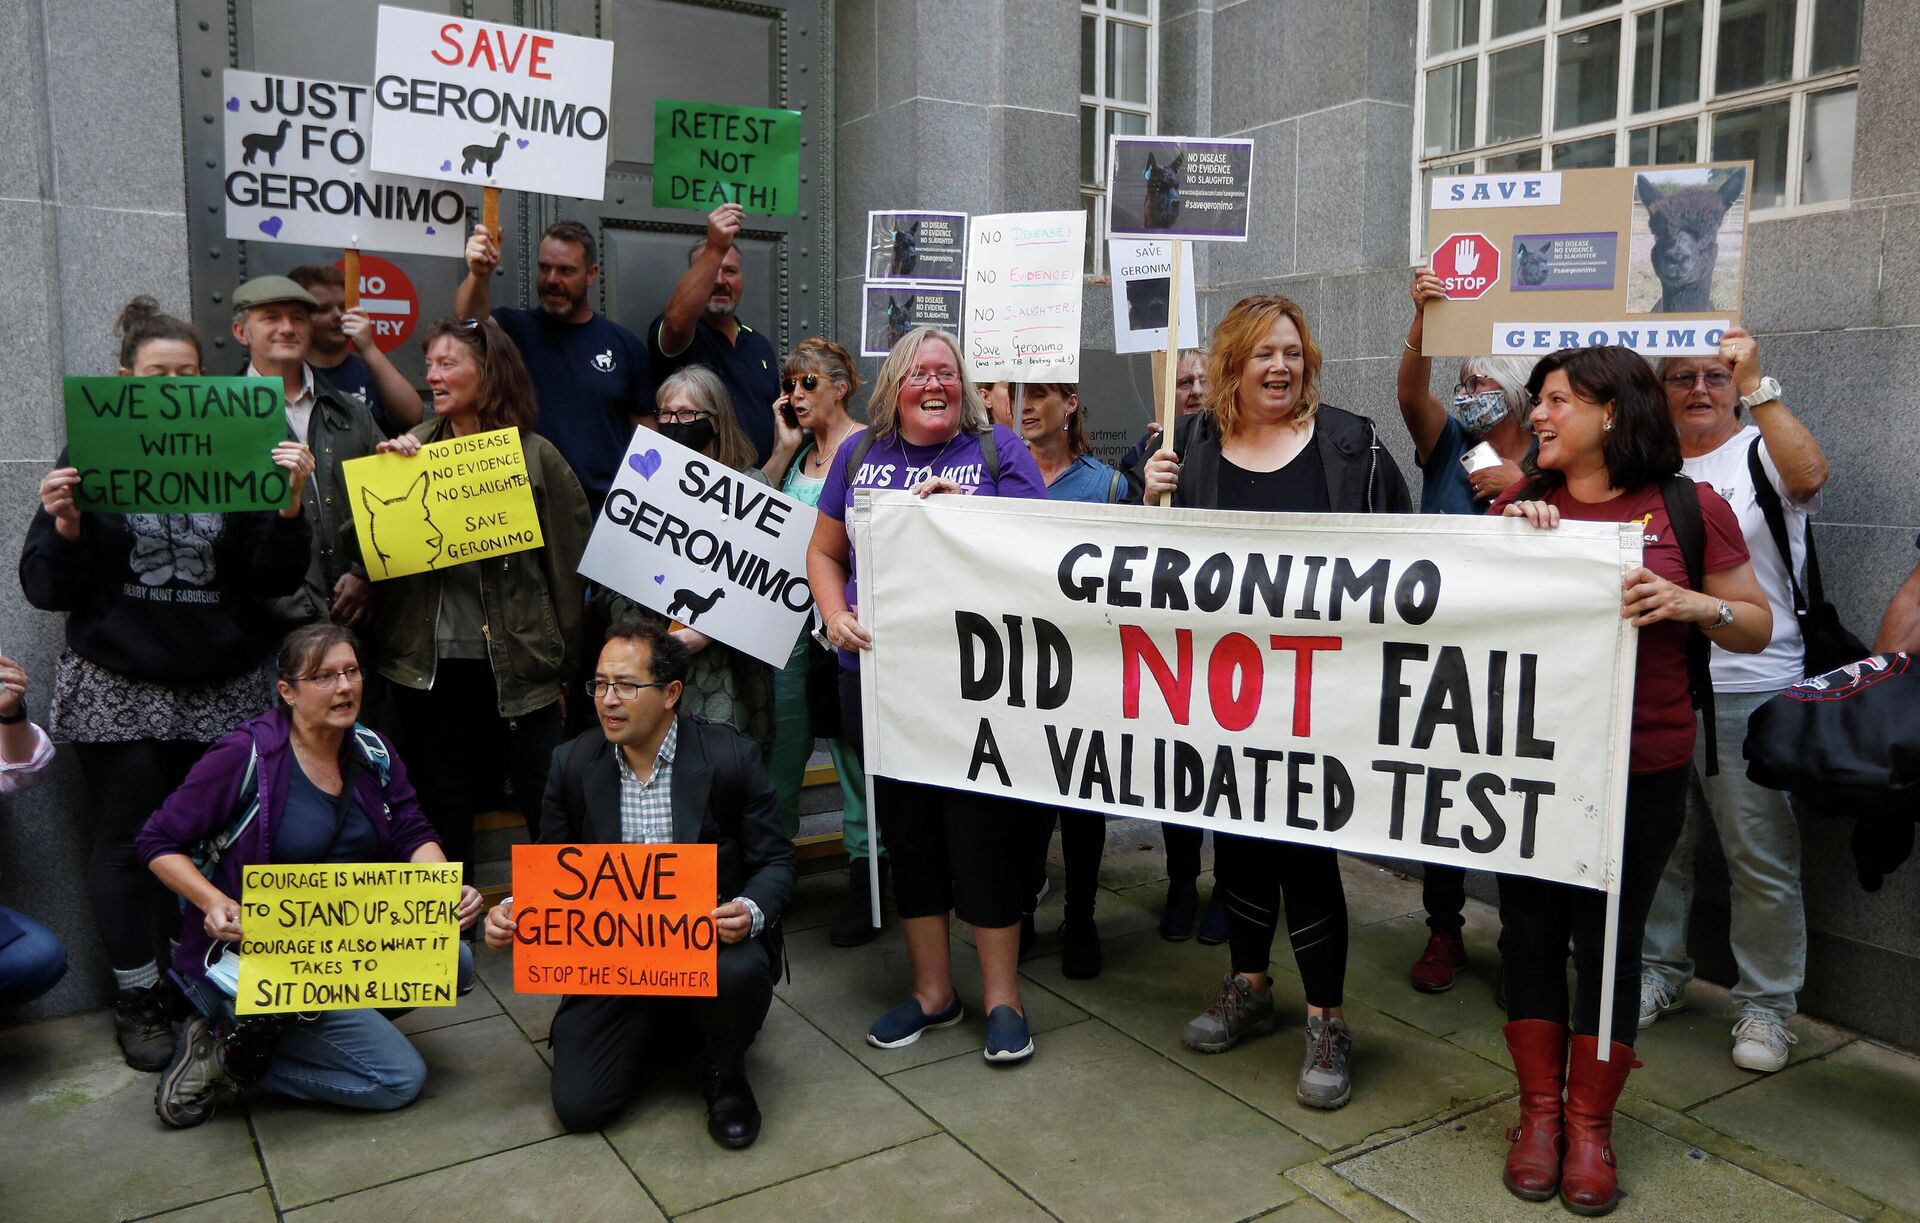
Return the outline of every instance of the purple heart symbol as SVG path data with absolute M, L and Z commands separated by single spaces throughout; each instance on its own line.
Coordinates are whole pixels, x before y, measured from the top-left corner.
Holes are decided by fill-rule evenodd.
M 653 580 L 658 584 L 664 584 L 665 579 L 665 575 L 654 575 Z
M 435 235 L 437 231 L 433 226 L 430 225 L 425 227 L 425 233 L 429 236 Z
M 527 148 L 530 142 L 526 139 L 522 138 L 516 138 L 516 145 L 519 149 L 523 149 Z
M 226 105 L 226 109 L 230 112 L 237 113 L 240 109 L 240 101 L 236 96 L 227 100 Z
M 451 160 L 444 160 L 440 167 L 440 171 L 444 173 L 451 171 Z
M 663 459 L 657 450 L 651 449 L 640 454 L 628 456 L 628 465 L 644 478 L 648 479 L 660 469 Z
M 276 216 L 259 223 L 258 228 L 270 237 L 278 238 L 283 226 L 283 219 Z

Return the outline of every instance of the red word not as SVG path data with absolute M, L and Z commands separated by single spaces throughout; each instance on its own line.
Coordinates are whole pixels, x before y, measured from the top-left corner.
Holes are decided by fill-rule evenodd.
M 1124 624 L 1120 628 L 1123 670 L 1123 718 L 1139 718 L 1142 663 L 1151 675 L 1176 725 L 1189 724 L 1193 674 L 1192 630 L 1175 629 L 1175 660 L 1171 667 L 1146 630 Z M 1243 633 L 1228 633 L 1215 643 L 1208 660 L 1207 689 L 1213 719 L 1224 731 L 1244 731 L 1256 721 L 1264 694 L 1264 656 L 1255 642 Z M 1291 734 L 1304 738 L 1311 734 L 1313 653 L 1342 649 L 1340 637 L 1276 635 L 1269 637 L 1270 650 L 1295 654 Z

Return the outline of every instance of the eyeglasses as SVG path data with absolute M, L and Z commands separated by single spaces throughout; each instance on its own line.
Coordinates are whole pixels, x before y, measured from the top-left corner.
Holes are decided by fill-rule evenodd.
M 1454 394 L 1462 393 L 1473 394 L 1501 389 L 1497 383 L 1487 379 L 1476 376 L 1454 384 Z
M 1711 390 L 1723 390 L 1732 383 L 1733 379 L 1731 374 L 1723 370 L 1710 370 L 1708 371 L 1676 372 L 1664 376 L 1663 381 L 1666 386 L 1677 390 L 1691 389 L 1696 383 L 1702 383 Z
M 713 414 L 693 409 L 669 409 L 659 412 L 657 418 L 660 423 L 667 424 L 689 423 L 712 418 Z
M 642 690 L 652 688 L 664 688 L 667 683 L 658 681 L 643 683 L 627 681 L 612 681 L 588 680 L 583 685 L 590 698 L 597 701 L 610 688 L 616 697 L 623 702 L 632 701 L 638 698 Z
M 816 390 L 822 380 L 818 375 L 808 373 L 797 379 L 788 376 L 782 383 L 782 390 L 790 395 L 797 385 L 809 392 Z
M 914 386 L 923 387 L 939 383 L 950 385 L 960 385 L 960 377 L 958 373 L 950 371 L 932 372 L 916 371 L 907 375 L 904 382 Z
M 295 678 L 295 683 L 307 683 L 323 690 L 332 690 L 337 688 L 343 683 L 351 684 L 359 682 L 364 675 L 360 667 L 353 666 L 336 671 L 316 673 Z

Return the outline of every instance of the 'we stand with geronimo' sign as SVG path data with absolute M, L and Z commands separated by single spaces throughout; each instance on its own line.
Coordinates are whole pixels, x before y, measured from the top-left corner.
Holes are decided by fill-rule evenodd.
M 864 620 L 876 643 L 862 671 L 871 706 L 867 766 L 873 774 L 1349 851 L 1469 866 L 1604 890 L 1620 845 L 1635 635 L 1619 614 L 1622 573 L 1640 560 L 1638 525 L 1567 523 L 1549 533 L 1506 519 L 1267 514 L 1043 503 L 876 493 L 855 530 Z M 1019 537 L 1016 549 L 981 544 Z

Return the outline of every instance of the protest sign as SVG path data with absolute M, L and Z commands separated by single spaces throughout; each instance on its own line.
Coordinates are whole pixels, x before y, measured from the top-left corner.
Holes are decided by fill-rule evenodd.
M 784 666 L 813 609 L 804 560 L 816 516 L 816 509 L 768 485 L 731 470 L 651 430 L 641 427 L 635 434 L 592 531 L 578 570 L 583 576 L 617 590 L 639 604 L 778 668 Z
M 283 387 L 279 379 L 231 377 L 203 378 L 68 377 L 63 379 L 69 462 L 81 474 L 74 501 L 82 512 L 163 513 L 265 510 L 286 508 L 289 498 L 288 475 L 271 460 L 272 447 L 288 439 Z
M 376 256 L 366 255 L 353 260 L 359 295 L 358 307 L 367 312 L 373 328 L 376 346 L 383 352 L 391 353 L 405 343 L 413 333 L 420 316 L 418 291 L 405 271 L 391 262 Z M 347 276 L 346 259 L 335 263 Z
M 966 260 L 965 355 L 973 379 L 1078 382 L 1085 214 L 1077 211 L 980 215 L 970 219 Z
M 429 181 L 371 172 L 368 157 L 372 104 L 367 86 L 227 69 L 224 74 L 226 237 L 233 239 L 459 257 L 465 238 L 465 199 L 460 189 Z
M 1649 168 L 1613 168 L 1436 177 L 1430 183 L 1428 201 L 1429 266 L 1441 279 L 1447 300 L 1432 303 L 1425 313 L 1422 348 L 1424 355 L 1542 355 L 1562 348 L 1602 344 L 1627 346 L 1648 356 L 1713 354 L 1723 333 L 1740 319 L 1751 163 L 1735 162 Z
M 1108 230 L 1110 238 L 1176 239 L 1228 241 L 1247 241 L 1249 230 L 1253 141 L 1159 136 L 1115 136 L 1109 138 Z
M 960 285 L 963 278 L 967 214 L 960 212 L 870 211 L 866 280 L 870 283 L 924 283 Z
M 239 986 L 235 1001 L 238 1014 L 455 1005 L 458 961 L 458 907 L 463 873 L 459 863 L 379 864 L 248 865 L 243 872 Z
M 961 325 L 962 291 L 961 287 L 868 282 L 864 287 L 861 356 L 885 357 L 899 339 L 916 327 L 931 326 L 957 335 Z
M 709 211 L 723 203 L 738 203 L 746 212 L 764 215 L 797 215 L 799 208 L 799 165 L 803 115 L 798 111 L 661 99 L 655 101 L 653 206 Z
M 518 429 L 508 428 L 427 443 L 412 457 L 386 453 L 349 460 L 342 465 L 351 513 L 369 578 L 378 581 L 537 548 L 544 542 Z
M 1133 239 L 1110 239 L 1108 265 L 1112 282 L 1115 353 L 1163 351 L 1169 348 L 1168 329 L 1171 300 L 1172 248 L 1176 243 Z M 1180 278 L 1179 339 L 1176 347 L 1198 347 L 1198 315 L 1192 264 L 1183 261 Z
M 514 845 L 512 851 L 515 991 L 532 994 L 717 996 L 717 930 L 711 914 L 718 902 L 716 845 L 688 844 Z
M 373 169 L 395 174 L 599 200 L 604 197 L 613 57 L 613 42 L 381 5 L 378 11 L 371 160 Z

